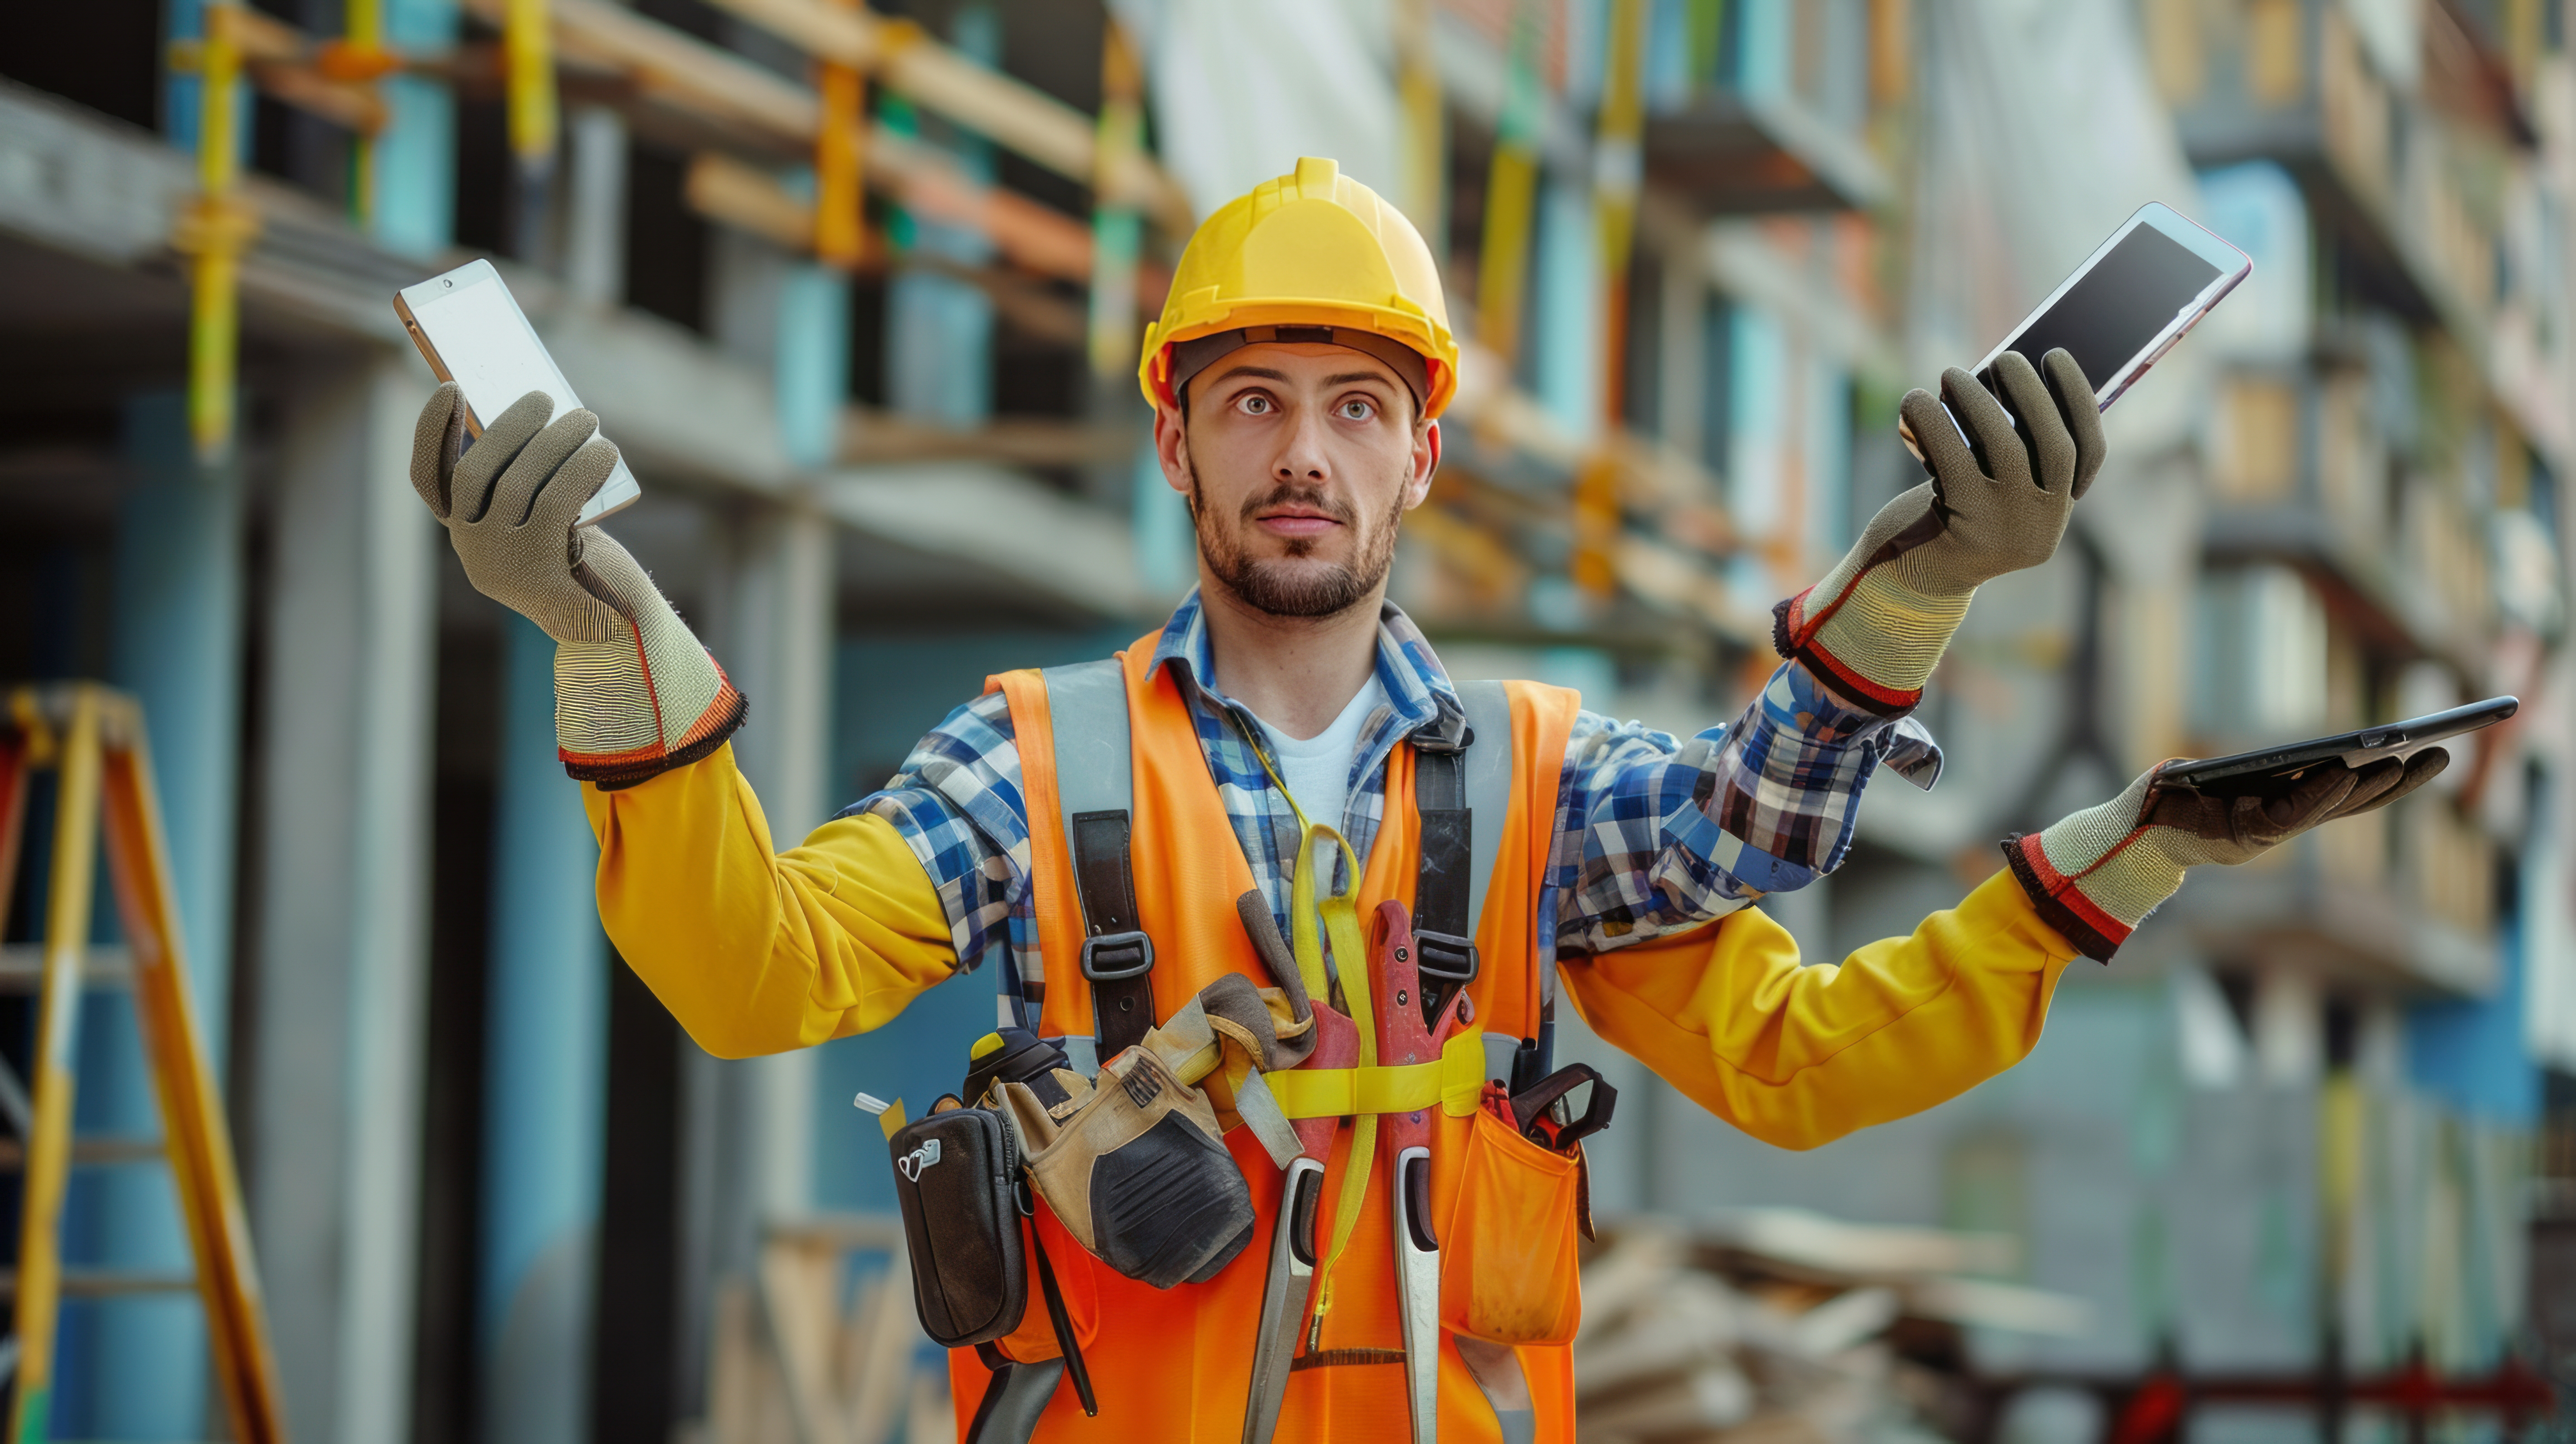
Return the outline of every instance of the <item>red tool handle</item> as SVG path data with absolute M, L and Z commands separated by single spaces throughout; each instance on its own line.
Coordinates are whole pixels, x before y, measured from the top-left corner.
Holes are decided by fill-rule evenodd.
M 1296 1066 L 1302 1069 L 1350 1069 L 1359 1066 L 1357 1027 L 1349 1017 L 1319 1000 L 1309 1000 L 1317 1038 L 1313 1051 Z M 1292 1120 L 1305 1157 L 1327 1162 L 1335 1133 L 1343 1119 L 1328 1116 Z
M 1396 1066 L 1429 1062 L 1440 1054 L 1423 1020 L 1420 1003 L 1420 979 L 1408 908 L 1398 901 L 1383 902 L 1374 914 L 1371 952 L 1379 1066 Z M 1430 1131 L 1428 1110 L 1386 1115 L 1381 1120 L 1379 1138 L 1390 1157 L 1409 1147 L 1428 1147 Z

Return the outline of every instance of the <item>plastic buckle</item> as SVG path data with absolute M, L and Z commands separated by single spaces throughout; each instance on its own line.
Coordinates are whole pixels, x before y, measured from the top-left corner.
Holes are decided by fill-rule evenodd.
M 1426 984 L 1439 984 L 1461 989 L 1472 982 L 1478 974 L 1480 964 L 1477 949 L 1470 939 L 1454 935 L 1418 930 L 1414 935 L 1417 967 Z
M 1154 965 L 1154 952 L 1150 937 L 1143 930 L 1098 934 L 1085 940 L 1079 957 L 1083 976 L 1093 981 L 1116 981 L 1138 977 L 1150 971 Z

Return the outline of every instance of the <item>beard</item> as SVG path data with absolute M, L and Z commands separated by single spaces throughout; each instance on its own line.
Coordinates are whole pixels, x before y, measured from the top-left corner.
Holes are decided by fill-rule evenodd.
M 1345 526 L 1356 527 L 1361 519 L 1352 507 L 1318 491 L 1284 484 L 1272 487 L 1245 501 L 1231 525 L 1212 514 L 1194 466 L 1191 471 L 1190 507 L 1200 554 L 1216 581 L 1245 605 L 1258 612 L 1280 618 L 1314 619 L 1335 616 L 1367 601 L 1385 579 L 1391 567 L 1403 505 L 1402 489 L 1375 528 L 1359 533 L 1353 562 L 1297 565 L 1313 557 L 1319 539 L 1298 538 L 1287 541 L 1285 559 L 1254 559 L 1244 546 L 1244 536 L 1261 510 L 1291 503 L 1317 508 Z

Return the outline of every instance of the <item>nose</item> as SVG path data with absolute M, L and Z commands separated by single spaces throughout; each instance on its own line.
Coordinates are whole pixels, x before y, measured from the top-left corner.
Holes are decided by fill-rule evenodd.
M 1297 420 L 1284 439 L 1282 449 L 1273 463 L 1274 481 L 1292 485 L 1321 483 L 1329 479 L 1329 465 L 1323 441 L 1325 429 L 1323 417 L 1309 408 L 1300 408 Z

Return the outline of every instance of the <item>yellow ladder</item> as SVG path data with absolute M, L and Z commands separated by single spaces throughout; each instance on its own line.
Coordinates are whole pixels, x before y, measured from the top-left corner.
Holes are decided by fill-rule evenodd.
M 276 1373 L 221 1095 L 208 1070 L 188 990 L 164 835 L 138 707 L 133 699 L 93 683 L 15 688 L 0 726 L 0 908 L 16 873 L 29 781 L 34 770 L 50 767 L 60 776 L 41 968 L 41 1001 L 23 1175 L 22 1229 L 15 1292 L 16 1369 L 7 1442 L 33 1444 L 46 1438 L 62 1273 L 58 1230 L 72 1155 L 73 1057 L 102 824 L 111 880 L 131 957 L 131 989 L 163 1122 L 163 1148 L 189 1234 L 216 1370 L 237 1444 L 280 1444 L 286 1439 Z

